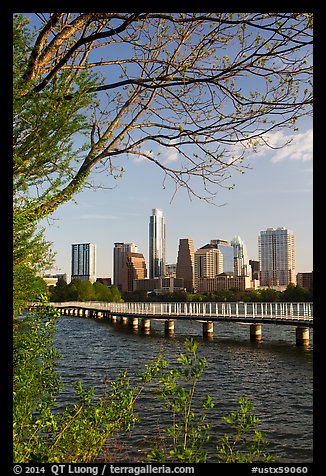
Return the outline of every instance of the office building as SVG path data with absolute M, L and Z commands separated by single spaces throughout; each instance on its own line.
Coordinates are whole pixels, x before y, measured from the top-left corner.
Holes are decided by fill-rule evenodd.
M 198 292 L 198 284 L 200 278 L 214 278 L 223 272 L 223 255 L 221 251 L 213 244 L 208 244 L 195 251 L 195 288 Z
M 122 277 L 123 269 L 125 265 L 126 261 L 126 255 L 129 253 L 138 253 L 137 245 L 133 243 L 128 243 L 116 242 L 114 243 L 113 256 L 113 281 L 114 285 L 120 289 L 122 289 Z
M 167 277 L 155 277 L 157 278 L 141 279 L 134 280 L 134 291 L 140 291 L 148 293 L 150 292 L 154 292 L 157 294 L 163 294 L 176 292 L 184 290 L 184 282 L 183 278 Z
M 260 265 L 259 261 L 255 260 L 249 260 L 250 270 L 251 268 L 250 275 L 252 280 L 259 281 L 260 277 Z
M 221 273 L 221 274 L 213 278 L 202 277 L 197 279 L 197 293 L 212 293 L 227 290 L 233 290 L 244 291 L 250 288 L 250 276 L 237 276 L 232 273 Z
M 96 245 L 93 243 L 84 243 L 82 244 L 72 244 L 72 259 L 71 276 L 71 280 L 76 279 L 87 280 L 94 283 L 96 279 Z
M 131 292 L 135 290 L 134 285 L 134 280 L 141 279 L 145 279 L 147 276 L 147 271 L 144 256 L 140 253 L 136 253 L 128 252 L 125 256 L 125 260 L 124 264 L 122 268 L 121 277 L 121 292 Z
M 219 239 L 215 239 L 210 241 L 210 244 L 214 246 L 216 248 L 220 250 L 223 256 L 223 268 L 222 272 L 229 273 L 233 273 L 234 271 L 234 251 L 233 247 L 228 241 Z
M 232 239 L 231 243 L 234 253 L 234 272 L 235 276 L 250 276 L 250 269 L 246 246 L 245 245 L 241 238 L 237 235 Z
M 195 257 L 193 240 L 187 238 L 185 239 L 180 239 L 178 253 L 176 271 L 176 278 L 184 278 L 184 285 L 187 291 L 192 292 L 194 291 L 195 281 Z
M 162 210 L 156 208 L 152 210 L 152 215 L 150 216 L 149 229 L 149 278 L 162 277 L 165 275 L 165 222 Z
M 295 252 L 294 235 L 292 231 L 282 227 L 276 228 L 269 228 L 265 231 L 261 231 L 258 242 L 259 246 L 260 276 L 260 286 L 277 287 L 287 287 L 287 285 L 291 283 L 296 284 L 295 261 Z
M 301 286 L 308 289 L 312 289 L 313 285 L 313 272 L 308 272 L 304 273 L 298 273 L 296 278 L 297 282 L 297 285 Z
M 165 264 L 165 277 L 176 277 L 176 267 L 177 265 L 175 263 Z

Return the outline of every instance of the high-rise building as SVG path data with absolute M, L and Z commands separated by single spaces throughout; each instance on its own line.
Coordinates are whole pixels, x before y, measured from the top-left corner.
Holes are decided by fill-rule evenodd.
M 251 273 L 250 275 L 252 280 L 254 280 L 258 281 L 260 278 L 260 262 L 256 260 L 249 260 L 249 264 L 251 269 Z
M 221 251 L 213 244 L 207 244 L 195 252 L 195 288 L 197 289 L 200 278 L 214 278 L 223 272 L 223 255 Z
M 71 277 L 72 281 L 74 279 L 87 280 L 93 283 L 96 279 L 96 245 L 93 243 L 84 243 L 82 244 L 72 244 L 72 258 Z
M 194 272 L 195 265 L 195 259 L 193 239 L 185 239 L 180 239 L 178 253 L 176 271 L 176 278 L 184 278 L 184 285 L 187 291 L 192 292 L 194 291 L 195 281 L 195 270 Z
M 296 283 L 295 262 L 295 254 L 294 235 L 292 231 L 282 227 L 276 228 L 269 228 L 265 231 L 261 231 L 258 242 L 259 246 L 260 276 L 260 286 L 286 286 L 291 283 Z
M 126 292 L 131 292 L 135 290 L 134 284 L 134 280 L 143 279 L 147 278 L 147 271 L 145 261 L 143 254 L 139 253 L 128 252 L 125 257 L 125 261 L 124 265 L 122 269 L 121 278 L 121 291 Z
M 308 289 L 312 289 L 313 285 L 313 272 L 307 272 L 303 273 L 297 273 L 296 280 L 298 285 Z
M 121 289 L 122 283 L 122 277 L 123 269 L 125 265 L 126 261 L 126 255 L 129 253 L 138 253 L 137 245 L 133 243 L 128 243 L 117 242 L 114 243 L 113 256 L 113 282 L 115 286 Z
M 152 209 L 152 215 L 150 216 L 149 229 L 149 278 L 162 277 L 165 275 L 165 222 L 162 209 Z
M 176 277 L 176 267 L 177 265 L 175 263 L 165 264 L 165 277 Z
M 220 250 L 223 256 L 223 268 L 222 272 L 227 273 L 233 273 L 234 271 L 234 253 L 233 246 L 228 241 L 219 239 L 215 239 L 210 241 L 210 244 L 214 246 L 216 248 Z
M 241 238 L 237 234 L 231 242 L 234 252 L 234 272 L 235 276 L 250 276 L 250 269 L 246 246 L 245 245 Z

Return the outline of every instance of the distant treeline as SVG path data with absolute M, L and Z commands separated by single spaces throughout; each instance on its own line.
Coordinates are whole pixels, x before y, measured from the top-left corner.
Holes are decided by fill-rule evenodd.
M 126 293 L 121 293 L 117 287 L 109 287 L 99 282 L 92 283 L 88 281 L 73 279 L 69 285 L 63 279 L 59 279 L 56 285 L 50 289 L 50 300 L 55 302 L 70 301 L 89 301 L 124 302 L 192 302 L 232 302 L 236 301 L 253 302 L 302 302 L 313 301 L 313 290 L 305 288 L 299 285 L 289 284 L 285 291 L 280 291 L 270 288 L 250 290 L 246 291 L 232 290 L 225 290 L 217 292 L 204 294 L 181 291 L 170 293 L 160 294 L 152 292 L 138 291 Z
M 122 302 L 120 290 L 113 286 L 109 287 L 99 282 L 92 283 L 86 280 L 73 279 L 68 285 L 65 280 L 59 278 L 56 285 L 50 288 L 50 300 L 54 302 L 75 301 L 95 301 L 118 302 Z

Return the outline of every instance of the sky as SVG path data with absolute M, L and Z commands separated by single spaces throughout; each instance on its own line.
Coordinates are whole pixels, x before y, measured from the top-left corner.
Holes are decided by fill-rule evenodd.
M 180 238 L 193 238 L 195 250 L 215 239 L 231 240 L 235 235 L 239 235 L 247 246 L 249 259 L 258 260 L 258 237 L 261 231 L 271 227 L 284 227 L 294 231 L 296 256 L 296 272 L 311 272 L 313 268 L 313 227 L 312 122 L 307 118 L 301 121 L 298 132 L 276 132 L 272 138 L 275 145 L 288 138 L 292 139 L 291 144 L 279 150 L 265 149 L 249 157 L 250 168 L 243 174 L 233 172 L 231 179 L 234 189 L 220 188 L 213 205 L 195 198 L 190 200 L 186 192 L 181 190 L 174 196 L 173 183 L 164 180 L 162 173 L 156 166 L 143 160 L 127 161 L 122 179 L 115 179 L 93 174 L 94 182 L 108 188 L 85 189 L 74 197 L 77 203 L 69 202 L 60 206 L 50 218 L 41 223 L 46 228 L 45 236 L 53 244 L 52 248 L 56 253 L 55 267 L 48 271 L 54 273 L 67 273 L 70 280 L 71 266 L 71 244 L 93 242 L 97 250 L 96 277 L 113 277 L 113 248 L 115 242 L 135 243 L 138 247 L 138 252 L 143 253 L 148 267 L 148 233 L 149 219 L 153 208 L 161 208 L 164 212 L 166 228 L 166 263 L 176 263 Z M 172 153 L 166 160 L 175 160 Z
M 287 128 L 271 133 L 269 139 L 275 149 L 261 148 L 257 153 L 251 152 L 247 159 L 250 168 L 242 174 L 234 170 L 230 179 L 225 185 L 235 185 L 232 189 L 219 187 L 214 204 L 195 198 L 190 199 L 186 191 L 180 189 L 176 195 L 173 181 L 164 179 L 162 171 L 154 164 L 144 159 L 121 159 L 125 170 L 121 179 L 105 176 L 99 172 L 92 172 L 91 179 L 97 187 L 85 189 L 73 197 L 77 203 L 71 201 L 60 206 L 51 217 L 42 221 L 41 225 L 45 227 L 45 238 L 53 243 L 52 248 L 56 255 L 55 266 L 47 272 L 54 273 L 67 273 L 70 280 L 71 264 L 71 244 L 94 242 L 97 250 L 96 277 L 113 277 L 113 250 L 115 242 L 135 243 L 138 247 L 138 252 L 143 253 L 148 269 L 148 234 L 149 220 L 153 208 L 160 208 L 164 212 L 166 231 L 166 263 L 176 263 L 180 238 L 193 238 L 195 250 L 215 239 L 231 240 L 238 234 L 247 246 L 249 259 L 258 260 L 258 237 L 261 231 L 271 227 L 284 227 L 293 231 L 295 238 L 296 272 L 311 272 L 313 268 L 313 176 L 312 172 L 313 146 L 312 118 L 299 118 L 297 133 Z M 160 160 L 173 167 L 180 158 L 176 150 L 172 148 L 168 150 L 153 150 L 161 153 Z M 34 14 L 26 14 L 37 24 L 38 20 Z M 289 140 L 290 144 L 282 148 L 277 148 Z

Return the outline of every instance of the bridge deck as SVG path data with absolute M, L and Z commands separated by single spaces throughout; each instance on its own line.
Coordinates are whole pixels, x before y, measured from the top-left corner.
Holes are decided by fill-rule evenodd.
M 221 321 L 245 323 L 259 323 L 313 327 L 313 310 L 312 303 L 241 303 L 237 302 L 227 303 L 141 303 L 71 302 L 51 303 L 58 308 L 73 308 L 89 310 L 106 311 L 113 315 L 125 317 L 136 317 L 149 319 L 166 320 L 194 320 L 202 322 L 213 321 Z

